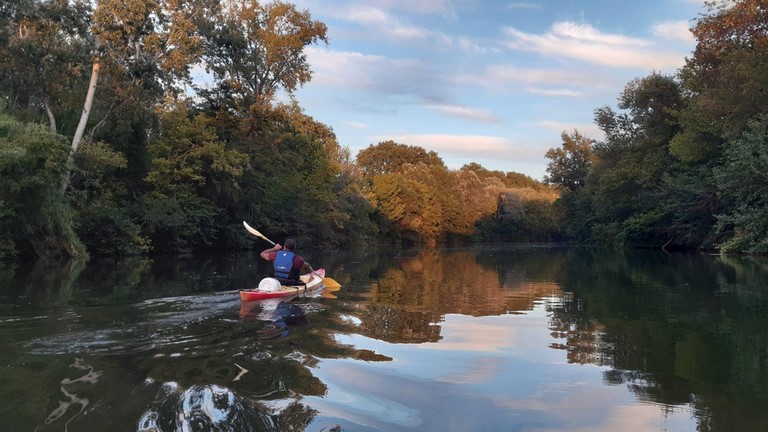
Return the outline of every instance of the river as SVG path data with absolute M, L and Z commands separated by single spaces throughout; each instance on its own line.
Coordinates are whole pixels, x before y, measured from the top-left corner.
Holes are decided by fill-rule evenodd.
M 268 270 L 255 251 L 204 258 L 161 257 L 90 261 L 57 265 L 5 265 L 0 268 L 0 431 L 521 431 L 764 431 L 768 418 L 768 258 L 544 246 L 496 245 L 415 250 L 308 251 L 305 258 L 343 286 L 340 290 L 313 293 L 289 301 L 303 310 L 304 320 L 285 320 L 279 301 L 241 302 L 236 290 L 255 287 Z

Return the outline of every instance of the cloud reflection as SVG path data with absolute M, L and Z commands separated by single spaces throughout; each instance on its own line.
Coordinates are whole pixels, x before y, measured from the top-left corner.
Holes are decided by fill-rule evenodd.
M 330 390 L 321 398 L 311 398 L 307 403 L 325 416 L 346 419 L 366 426 L 365 430 L 511 430 L 535 432 L 574 431 L 609 431 L 694 430 L 696 421 L 688 405 L 674 410 L 658 405 L 637 405 L 635 397 L 625 386 L 604 386 L 601 377 L 606 368 L 593 365 L 575 367 L 567 362 L 562 352 L 546 348 L 553 338 L 546 328 L 546 305 L 540 303 L 531 314 L 479 317 L 447 315 L 442 323 L 441 342 L 414 345 L 390 343 L 357 335 L 337 335 L 336 339 L 357 349 L 369 349 L 392 357 L 392 362 L 362 362 L 345 359 L 322 360 L 313 372 Z

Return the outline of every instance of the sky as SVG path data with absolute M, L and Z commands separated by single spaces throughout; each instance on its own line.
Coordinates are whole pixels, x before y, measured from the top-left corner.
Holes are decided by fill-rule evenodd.
M 575 130 L 598 141 L 603 136 L 593 122 L 594 110 L 605 105 L 616 108 L 617 98 L 628 82 L 655 72 L 674 75 L 696 46 L 689 29 L 697 15 L 706 11 L 702 0 L 547 0 L 543 1 L 483 0 L 293 0 L 293 4 L 328 26 L 328 43 L 308 46 L 305 52 L 313 73 L 312 80 L 294 94 L 307 115 L 333 128 L 340 144 L 350 148 L 353 157 L 360 150 L 386 140 L 436 151 L 451 170 L 473 161 L 491 170 L 520 172 L 540 181 L 546 174 L 546 150 L 561 146 L 561 133 Z

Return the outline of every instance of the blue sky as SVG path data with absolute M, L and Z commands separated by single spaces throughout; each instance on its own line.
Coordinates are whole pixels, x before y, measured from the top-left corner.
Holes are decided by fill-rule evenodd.
M 341 145 L 349 147 L 353 155 L 367 146 L 387 139 L 436 151 L 453 170 L 474 161 L 489 169 L 520 172 L 540 180 L 546 173 L 546 150 L 561 145 L 560 133 L 575 129 L 596 140 L 602 137 L 593 123 L 593 110 L 604 105 L 614 106 L 622 89 L 631 79 L 657 72 L 672 74 L 680 67 L 696 45 L 688 30 L 694 18 L 705 11 L 702 0 L 650 0 L 640 1 L 594 0 L 507 1 L 476 0 L 296 0 L 291 2 L 328 26 L 329 45 L 309 46 L 306 51 L 314 78 L 295 94 L 307 114 L 333 128 Z

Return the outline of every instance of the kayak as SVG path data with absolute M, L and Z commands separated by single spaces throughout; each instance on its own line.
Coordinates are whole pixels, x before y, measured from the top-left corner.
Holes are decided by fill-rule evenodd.
M 275 290 L 256 289 L 240 291 L 240 297 L 242 301 L 250 301 L 297 296 L 323 288 L 323 280 L 325 269 L 318 269 L 313 273 L 301 276 L 304 283 L 292 285 L 285 284 L 280 284 L 279 288 Z

